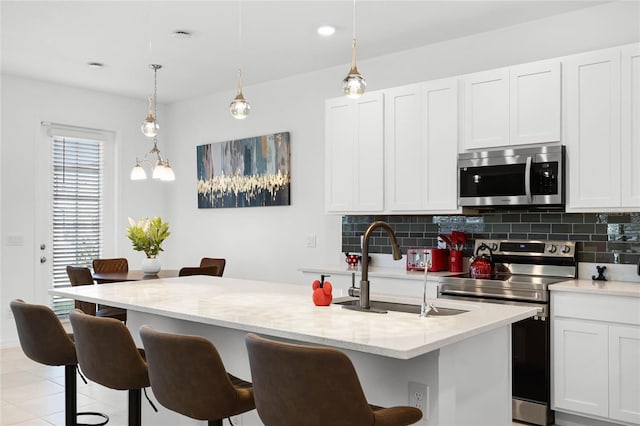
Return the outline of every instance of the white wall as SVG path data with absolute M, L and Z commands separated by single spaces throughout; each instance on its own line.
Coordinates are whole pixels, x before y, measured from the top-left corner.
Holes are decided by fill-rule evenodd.
M 113 254 L 127 256 L 134 267 L 141 259 L 140 253 L 134 253 L 124 235 L 127 216 L 161 215 L 170 221 L 173 235 L 167 240 L 162 258 L 163 267 L 196 265 L 202 256 L 227 257 L 228 265 L 224 275 L 309 284 L 297 271 L 299 266 L 335 263 L 340 257 L 341 217 L 324 214 L 323 135 L 325 99 L 341 95 L 341 81 L 348 70 L 348 57 L 342 66 L 244 88 L 253 108 L 251 116 L 242 122 L 229 117 L 227 106 L 235 94 L 234 87 L 225 93 L 212 94 L 166 106 L 162 114 L 164 132 L 159 142 L 161 150 L 168 155 L 178 179 L 171 185 L 150 181 L 129 182 L 128 175 L 132 160 L 150 148 L 149 142 L 138 131 L 146 109 L 145 100 L 134 100 L 2 75 L 2 98 L 0 226 L 1 247 L 0 279 L 1 345 L 16 340 L 13 321 L 8 321 L 8 302 L 17 296 L 33 302 L 37 293 L 35 279 L 39 255 L 34 227 L 37 218 L 35 194 L 36 187 L 34 162 L 41 120 L 112 130 L 116 132 L 119 199 L 115 209 L 116 224 Z M 637 2 L 616 2 L 533 22 L 359 62 L 359 68 L 373 90 L 640 41 L 640 10 Z M 291 131 L 292 174 L 291 206 L 229 209 L 198 209 L 196 193 L 196 145 L 279 132 Z M 6 246 L 8 233 L 24 235 L 24 247 Z M 307 234 L 317 235 L 316 249 L 304 247 Z M 261 70 L 247 70 L 244 75 L 247 82 Z

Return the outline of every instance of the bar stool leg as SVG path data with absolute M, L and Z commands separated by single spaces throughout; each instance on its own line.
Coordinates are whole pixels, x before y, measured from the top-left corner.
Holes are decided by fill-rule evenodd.
M 65 426 L 77 426 L 77 418 L 76 414 L 77 410 L 77 393 L 76 370 L 76 365 L 65 365 Z
M 223 419 L 220 419 L 216 420 L 209 420 L 208 422 L 208 426 L 223 426 Z
M 128 414 L 128 426 L 141 426 L 142 422 L 141 421 L 141 404 L 142 400 L 141 397 L 142 389 L 130 389 L 128 392 L 129 399 Z

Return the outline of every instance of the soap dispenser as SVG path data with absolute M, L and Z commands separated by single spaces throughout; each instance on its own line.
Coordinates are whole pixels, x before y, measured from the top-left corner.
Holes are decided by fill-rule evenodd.
M 315 280 L 312 285 L 313 291 L 313 301 L 316 306 L 327 306 L 331 304 L 332 300 L 332 285 L 329 281 L 325 281 L 325 277 L 329 277 L 331 275 L 321 275 L 321 280 Z

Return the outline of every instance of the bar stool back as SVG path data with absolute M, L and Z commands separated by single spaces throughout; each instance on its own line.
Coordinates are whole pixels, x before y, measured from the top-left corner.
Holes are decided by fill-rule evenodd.
M 80 367 L 86 376 L 95 382 L 112 389 L 121 390 L 128 390 L 129 396 L 129 426 L 141 426 L 141 391 L 150 385 L 143 351 L 138 349 L 129 331 L 122 321 L 111 318 L 94 317 L 86 314 L 78 309 L 74 309 L 69 315 L 75 338 L 77 356 Z
M 140 329 L 140 333 L 146 353 L 152 390 L 158 401 L 167 408 L 196 420 L 207 420 L 209 425 L 222 425 L 222 419 L 255 409 L 252 385 L 226 372 L 223 362 L 214 345 L 208 340 L 202 337 L 159 332 L 144 324 Z
M 422 418 L 422 412 L 415 407 L 403 406 L 384 408 L 369 405 L 363 391 L 356 372 L 349 358 L 342 352 L 333 348 L 297 345 L 269 340 L 250 333 L 246 338 L 257 411 L 265 426 L 297 425 L 314 426 L 402 426 L 414 424 Z
M 77 362 L 76 351 L 73 336 L 68 334 L 53 311 L 49 307 L 42 305 L 29 304 L 20 299 L 9 302 L 16 323 L 19 339 L 22 349 L 27 357 L 39 363 L 52 366 L 65 366 L 65 426 L 77 426 L 77 416 L 82 415 L 98 416 L 103 418 L 104 422 L 97 423 L 93 426 L 101 426 L 106 424 L 110 418 L 102 413 L 88 412 L 77 413 L 77 391 L 76 374 Z

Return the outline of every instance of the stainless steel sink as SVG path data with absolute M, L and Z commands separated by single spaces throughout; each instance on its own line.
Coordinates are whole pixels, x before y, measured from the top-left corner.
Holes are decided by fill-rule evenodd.
M 375 310 L 400 312 L 409 313 L 420 314 L 421 306 L 417 305 L 391 302 L 379 301 L 370 301 L 371 308 Z M 453 309 L 451 308 L 437 307 L 437 312 L 432 308 L 426 316 L 448 316 L 461 314 L 467 312 L 466 310 Z M 359 300 L 355 299 L 356 300 L 349 300 L 337 302 L 334 302 L 334 304 L 345 306 L 356 306 L 359 304 Z

